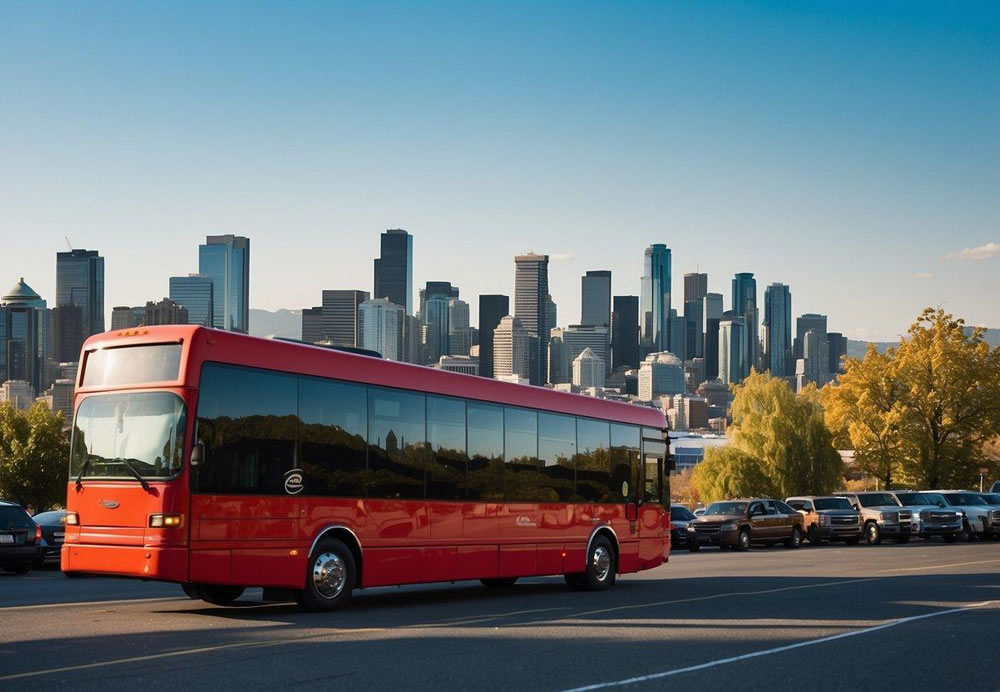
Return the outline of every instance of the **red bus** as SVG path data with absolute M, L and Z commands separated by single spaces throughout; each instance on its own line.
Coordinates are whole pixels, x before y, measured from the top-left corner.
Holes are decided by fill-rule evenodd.
M 193 326 L 161 326 L 94 335 L 84 343 L 76 390 L 62 568 L 67 574 L 104 573 L 180 583 L 189 596 L 220 605 L 234 601 L 246 587 L 264 587 L 266 600 L 294 597 L 307 610 L 334 610 L 348 603 L 353 588 L 476 579 L 489 586 L 510 585 L 523 576 L 562 574 L 572 589 L 599 590 L 613 586 L 616 576 L 661 565 L 670 553 L 666 431 L 663 413 L 654 409 L 382 360 L 371 356 Z

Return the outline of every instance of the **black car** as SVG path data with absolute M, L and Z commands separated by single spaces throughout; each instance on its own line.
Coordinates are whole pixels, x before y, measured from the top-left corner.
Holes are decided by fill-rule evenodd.
M 20 574 L 28 572 L 40 554 L 41 530 L 26 511 L 18 504 L 0 500 L 0 569 L 10 572 Z
M 671 537 L 671 548 L 687 546 L 687 525 L 696 518 L 692 512 L 682 505 L 675 505 L 670 507 L 671 515 L 670 533 Z
M 41 554 L 35 562 L 35 567 L 39 568 L 46 563 L 53 562 L 58 563 L 60 559 L 60 554 L 65 532 L 65 524 L 66 510 L 55 510 L 36 514 L 33 519 L 41 528 L 43 539 L 41 547 Z

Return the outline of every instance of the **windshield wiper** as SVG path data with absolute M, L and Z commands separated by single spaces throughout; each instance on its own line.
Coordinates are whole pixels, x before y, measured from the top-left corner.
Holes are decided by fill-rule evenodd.
M 78 493 L 82 489 L 82 478 L 84 475 L 94 457 L 94 455 L 87 454 L 85 459 L 81 466 L 80 470 L 75 482 L 75 486 Z
M 151 486 L 131 464 L 127 458 L 119 458 L 113 459 L 113 461 L 122 463 L 128 471 L 141 485 L 146 492 L 151 492 Z

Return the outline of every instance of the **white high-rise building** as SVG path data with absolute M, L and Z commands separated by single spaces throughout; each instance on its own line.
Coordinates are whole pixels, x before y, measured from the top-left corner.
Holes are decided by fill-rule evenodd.
M 605 364 L 603 359 L 594 353 L 592 349 L 587 347 L 573 360 L 572 369 L 572 384 L 578 388 L 604 387 L 605 381 Z
M 36 398 L 34 388 L 30 382 L 23 380 L 9 380 L 0 384 L 0 403 L 5 402 L 11 403 L 17 410 L 26 411 L 30 409 Z
M 403 343 L 403 335 L 405 314 L 403 307 L 392 303 L 385 297 L 362 302 L 359 307 L 359 319 L 360 347 L 379 352 L 383 358 L 397 361 L 404 360 Z
M 719 329 L 719 379 L 726 384 L 740 384 L 749 374 L 748 353 L 746 343 L 747 335 L 746 320 L 741 316 L 720 322 Z
M 662 396 L 672 396 L 685 391 L 683 362 L 673 354 L 668 352 L 650 353 L 640 365 L 638 376 L 638 396 L 641 401 L 650 401 Z
M 469 307 L 468 302 L 452 297 L 449 301 L 449 354 L 456 356 L 468 356 L 472 343 L 472 333 L 470 328 Z
M 529 378 L 530 360 L 531 335 L 518 318 L 509 315 L 504 317 L 494 331 L 494 378 L 499 379 L 514 376 Z

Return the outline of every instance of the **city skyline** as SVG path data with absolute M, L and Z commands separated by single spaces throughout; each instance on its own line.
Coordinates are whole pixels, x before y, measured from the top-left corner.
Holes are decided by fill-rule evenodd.
M 0 113 L 0 200 L 1 274 L 9 284 L 21 276 L 52 304 L 56 298 L 52 253 L 74 247 L 99 249 L 108 264 L 105 311 L 167 296 L 167 277 L 191 273 L 191 242 L 224 232 L 254 238 L 251 307 L 273 310 L 309 308 L 323 289 L 371 289 L 372 259 L 378 256 L 378 233 L 401 226 L 413 234 L 413 285 L 446 275 L 468 295 L 514 293 L 505 258 L 531 251 L 550 255 L 550 291 L 563 316 L 580 314 L 579 277 L 592 268 L 612 271 L 612 295 L 638 295 L 642 265 L 636 249 L 662 242 L 672 250 L 672 295 L 681 296 L 683 273 L 706 272 L 710 291 L 729 295 L 727 281 L 737 272 L 752 271 L 761 287 L 778 281 L 793 287 L 797 312 L 823 312 L 850 339 L 896 340 L 923 307 L 940 305 L 972 324 L 1000 327 L 997 140 L 996 5 L 935 6 L 913 3 L 834 7 L 807 3 L 712 7 L 698 2 L 622 9 L 586 6 L 508 7 L 490 11 L 447 4 L 417 9 L 313 8 L 293 16 L 267 4 L 226 16 L 230 31 L 207 42 L 197 27 L 218 19 L 218 10 L 191 5 L 171 19 L 154 7 L 118 8 L 111 23 L 94 7 L 10 5 L 0 8 L 0 87 L 21 96 Z M 196 68 L 202 80 L 182 78 Z

